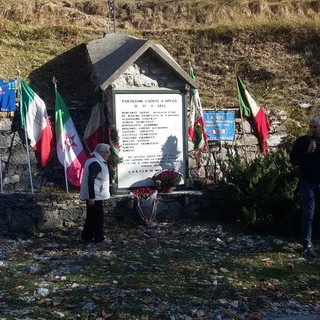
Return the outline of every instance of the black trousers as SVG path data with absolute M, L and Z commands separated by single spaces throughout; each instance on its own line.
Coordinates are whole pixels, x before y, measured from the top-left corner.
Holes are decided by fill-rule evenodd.
M 89 241 L 100 242 L 104 240 L 103 230 L 104 218 L 104 214 L 102 202 L 101 200 L 95 201 L 93 206 L 89 206 L 88 204 L 88 200 L 86 200 L 86 208 L 87 208 L 85 224 L 82 233 L 82 239 L 86 241 Z

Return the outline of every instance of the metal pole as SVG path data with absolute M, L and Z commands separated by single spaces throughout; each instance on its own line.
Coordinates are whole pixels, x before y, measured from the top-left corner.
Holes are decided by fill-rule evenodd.
M 107 1 L 109 8 L 109 25 L 108 23 L 109 29 L 109 33 L 110 31 L 111 20 L 113 20 L 113 31 L 115 34 L 116 30 L 116 13 L 115 4 L 115 0 L 109 0 Z
M 68 184 L 67 177 L 67 173 L 66 162 L 64 158 L 64 170 L 65 178 L 66 192 L 69 193 Z
M 65 157 L 65 149 L 62 143 L 63 152 L 64 156 L 64 162 L 63 164 L 64 168 L 65 182 L 66 188 L 66 192 L 69 193 L 68 183 L 67 176 L 66 160 Z M 55 91 L 55 96 L 57 96 L 57 81 L 55 77 L 56 76 L 54 76 L 52 81 L 54 85 Z M 58 145 L 55 147 L 58 148 Z
M 109 1 L 111 0 L 107 0 L 107 4 L 109 9 L 108 12 L 107 21 L 108 31 L 106 32 L 110 33 L 110 29 L 111 15 L 110 6 Z
M 27 155 L 28 168 L 29 172 L 29 176 L 31 191 L 32 195 L 34 192 L 32 176 L 32 172 L 30 156 L 28 140 L 27 131 L 27 123 L 26 114 L 24 114 L 24 130 L 26 147 Z M 20 79 L 19 77 L 19 81 L 20 99 L 20 108 L 22 108 L 23 99 L 21 87 Z
M 2 167 L 2 159 L 0 156 L 0 179 L 1 193 L 3 192 L 3 182 Z
M 26 145 L 27 155 L 28 167 L 29 171 L 29 175 L 31 191 L 32 195 L 34 192 L 32 176 L 32 170 L 30 156 L 28 141 L 27 130 L 27 121 L 25 121 L 25 131 L 24 129 Z
M 245 153 L 245 157 L 247 164 L 248 162 L 247 145 L 246 140 L 246 136 L 244 128 L 244 124 L 242 112 L 240 104 L 238 102 L 239 108 L 239 110 L 241 118 L 241 122 L 243 134 L 244 147 Z M 238 67 L 236 63 L 235 70 L 235 78 L 237 81 L 238 71 Z M 238 86 L 237 89 L 238 91 Z
M 245 135 L 244 125 L 243 121 L 243 117 L 241 109 L 241 107 L 239 107 L 239 109 L 241 117 L 241 121 L 243 134 L 243 138 L 245 147 L 244 150 L 245 150 L 245 154 L 246 162 L 248 163 L 247 145 Z
M 113 24 L 114 30 L 114 34 L 116 31 L 116 13 L 115 4 L 115 0 L 113 0 L 113 20 L 114 26 Z

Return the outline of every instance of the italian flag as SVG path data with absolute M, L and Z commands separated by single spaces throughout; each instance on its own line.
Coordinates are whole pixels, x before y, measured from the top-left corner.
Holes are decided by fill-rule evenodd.
M 40 162 L 43 167 L 51 160 L 51 151 L 54 144 L 53 134 L 49 120 L 45 104 L 43 100 L 24 82 L 24 80 L 20 79 L 20 115 L 22 127 L 25 129 L 30 142 L 31 147 L 39 153 L 40 157 Z
M 92 110 L 91 115 L 87 125 L 85 129 L 84 136 L 84 140 L 85 144 L 90 152 L 94 151 L 97 144 L 100 143 L 105 143 L 107 140 L 107 126 L 104 113 L 104 107 L 102 103 L 102 92 L 100 88 L 96 95 L 94 108 L 93 106 Z
M 241 114 L 245 116 L 253 117 L 254 124 L 256 129 L 256 133 L 260 144 L 261 150 L 264 154 L 268 153 L 267 137 L 270 130 L 270 125 L 268 121 L 267 117 L 264 111 L 260 108 L 246 89 L 238 75 L 237 79 L 237 83 L 238 95 L 240 110 Z
M 67 180 L 72 184 L 76 186 L 80 186 L 82 178 L 84 165 L 87 158 L 86 154 L 69 113 L 68 109 L 65 103 L 57 90 L 56 89 L 55 112 L 55 127 L 56 131 L 57 151 L 57 155 L 60 162 L 65 168 L 66 176 Z
M 207 134 L 206 132 L 201 103 L 199 93 L 197 89 L 192 89 L 191 87 L 190 92 L 190 100 L 191 98 L 190 107 L 188 132 L 188 134 L 191 140 L 194 142 L 198 139 L 198 141 L 195 147 L 195 153 L 196 157 L 200 155 L 202 150 L 204 149 L 207 138 Z M 195 80 L 196 76 L 193 68 L 191 67 L 189 71 L 191 78 Z M 200 136 L 197 137 L 197 132 L 200 132 Z
M 119 157 L 120 148 L 116 142 L 113 137 L 113 132 L 116 132 L 116 129 L 114 125 L 113 125 L 108 128 L 109 143 L 112 153 Z M 118 178 L 118 175 L 117 166 L 114 166 L 110 164 L 108 164 L 108 166 L 111 178 L 112 178 L 111 183 L 116 183 Z

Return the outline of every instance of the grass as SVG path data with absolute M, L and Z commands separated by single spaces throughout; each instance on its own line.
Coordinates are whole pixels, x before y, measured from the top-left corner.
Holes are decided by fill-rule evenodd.
M 116 10 L 117 14 L 117 31 L 149 39 L 165 46 L 183 68 L 187 69 L 190 61 L 196 68 L 200 89 L 202 104 L 204 108 L 215 106 L 222 108 L 237 106 L 237 96 L 235 84 L 235 71 L 240 72 L 249 90 L 260 105 L 272 111 L 299 109 L 299 102 L 309 101 L 313 107 L 312 112 L 318 113 L 320 106 L 318 98 L 320 68 L 319 59 L 319 1 L 280 1 L 271 3 L 267 1 L 226 1 L 222 0 L 210 1 L 144 1 L 118 1 Z M 13 78 L 19 73 L 24 78 L 29 79 L 45 101 L 51 101 L 51 93 L 46 92 L 45 87 L 51 87 L 52 72 L 58 72 L 44 67 L 69 50 L 83 43 L 103 36 L 110 26 L 108 5 L 99 1 L 72 0 L 65 2 L 57 0 L 51 2 L 40 0 L 33 3 L 26 1 L 0 0 L 0 9 L 2 33 L 0 37 L 0 47 L 2 54 L 0 65 L 0 76 L 4 78 Z M 66 86 L 63 95 L 67 102 L 77 96 L 76 87 L 72 88 L 72 69 L 67 74 L 61 74 L 59 80 Z M 300 121 L 293 111 L 292 120 Z M 73 59 L 72 64 L 78 62 L 83 60 Z
M 15 249 L 7 252 L 7 266 L 1 267 L 2 287 L 0 299 L 7 307 L 0 307 L 0 316 L 5 316 L 7 320 L 19 319 L 19 311 L 30 310 L 30 318 L 44 317 L 48 319 L 56 319 L 56 312 L 64 314 L 67 319 L 93 319 L 104 314 L 106 318 L 117 319 L 169 319 L 170 314 L 188 314 L 193 317 L 192 310 L 204 310 L 208 312 L 227 305 L 231 313 L 238 314 L 239 319 L 249 319 L 249 315 L 255 313 L 261 316 L 272 309 L 275 302 L 285 305 L 289 299 L 302 304 L 316 304 L 320 297 L 318 289 L 320 272 L 318 260 L 309 261 L 301 258 L 297 244 L 284 239 L 283 245 L 276 245 L 271 237 L 246 234 L 224 225 L 223 242 L 217 242 L 216 223 L 197 224 L 191 223 L 176 224 L 168 222 L 152 229 L 142 226 L 109 225 L 107 229 L 108 238 L 112 239 L 112 244 L 92 247 L 79 243 L 74 237 L 75 232 L 71 230 L 21 241 Z M 25 271 L 31 266 L 37 267 L 38 271 L 32 274 Z M 41 296 L 38 288 L 48 289 L 50 294 Z M 3 310 L 15 310 L 11 317 Z M 243 245 L 242 249 L 236 249 L 235 245 Z M 263 245 L 256 244 L 251 241 L 260 241 Z M 230 309 L 233 304 L 238 306 Z

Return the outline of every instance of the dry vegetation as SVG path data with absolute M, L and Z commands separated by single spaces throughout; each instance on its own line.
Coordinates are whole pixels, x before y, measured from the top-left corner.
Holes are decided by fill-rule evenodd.
M 237 104 L 234 74 L 239 72 L 253 95 L 260 105 L 267 109 L 277 110 L 284 109 L 289 111 L 292 119 L 299 119 L 320 112 L 320 100 L 318 96 L 320 81 L 320 52 L 319 48 L 320 28 L 320 0 L 309 1 L 285 0 L 281 1 L 269 0 L 229 0 L 133 1 L 117 0 L 116 32 L 123 32 L 133 36 L 146 38 L 164 45 L 185 70 L 190 62 L 196 67 L 204 107 L 216 106 L 225 107 Z M 51 85 L 50 78 L 53 73 L 60 73 L 56 66 L 50 65 L 51 61 L 58 56 L 84 42 L 103 36 L 105 32 L 113 32 L 107 1 L 61 0 L 50 1 L 44 0 L 0 0 L 0 48 L 1 52 L 0 77 L 14 77 L 20 72 L 22 76 L 31 80 L 36 88 L 40 91 Z M 73 87 L 70 78 L 74 74 L 71 69 L 68 77 L 61 72 L 65 87 L 65 94 L 71 98 L 81 94 Z M 311 108 L 306 111 L 298 107 L 302 103 L 311 103 Z M 73 60 L 74 69 L 78 69 L 77 60 Z M 42 68 L 49 63 L 50 68 Z

